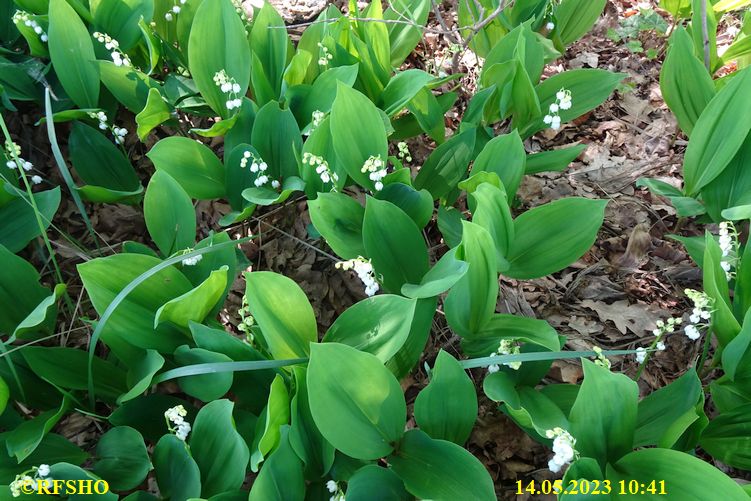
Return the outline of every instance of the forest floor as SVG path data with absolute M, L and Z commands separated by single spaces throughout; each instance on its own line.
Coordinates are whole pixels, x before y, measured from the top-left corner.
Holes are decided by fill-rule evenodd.
M 547 75 L 574 68 L 599 68 L 626 74 L 622 85 L 604 105 L 555 131 L 548 129 L 526 141 L 527 152 L 545 151 L 565 145 L 586 144 L 586 150 L 563 172 L 527 176 L 518 192 L 520 210 L 572 195 L 609 200 L 604 223 L 593 248 L 574 265 L 549 277 L 521 282 L 503 278 L 497 310 L 544 319 L 567 337 L 566 350 L 623 349 L 650 345 L 657 320 L 683 315 L 690 307 L 682 292 L 685 287 L 700 288 L 701 275 L 681 246 L 670 234 L 696 235 L 701 233 L 691 222 L 680 220 L 670 204 L 635 184 L 639 177 L 655 177 L 678 186 L 686 141 L 661 96 L 658 79 L 668 37 L 658 29 L 638 32 L 634 38 L 615 39 L 614 33 L 627 34 L 639 9 L 636 0 L 610 0 L 595 28 L 571 47 L 561 59 L 545 70 Z M 363 298 L 362 285 L 347 272 L 335 269 L 332 253 L 323 241 L 309 239 L 307 228 L 310 221 L 305 201 L 300 199 L 258 213 L 247 223 L 230 229 L 233 238 L 259 233 L 259 238 L 242 246 L 253 270 L 270 270 L 289 276 L 303 288 L 313 305 L 322 332 L 350 305 Z M 551 453 L 528 437 L 479 391 L 481 411 L 467 447 L 485 463 L 495 481 L 500 499 L 528 499 L 513 493 L 516 479 L 553 479 L 546 465 Z M 113 243 L 103 254 L 117 252 L 120 241 L 148 241 L 142 211 L 135 205 L 87 205 L 93 226 L 104 241 Z M 679 377 L 697 357 L 702 346 L 679 333 L 665 338 L 667 349 L 654 355 L 637 383 L 644 395 Z M 447 326 L 439 310 L 424 358 L 403 384 L 409 404 L 427 382 L 424 364 L 432 366 L 440 348 L 460 357 L 458 338 Z M 74 347 L 87 345 L 91 319 L 97 318 L 79 282 L 68 283 L 71 296 L 79 299 L 76 317 L 63 320 L 61 343 Z M 450 40 L 439 34 L 428 34 L 406 65 L 451 72 Z M 466 52 L 458 61 L 462 77 L 457 105 L 446 116 L 447 129 L 455 131 L 478 74 L 477 60 Z M 58 431 L 86 448 L 102 431 L 95 419 L 74 413 L 58 425 Z M 217 220 L 230 209 L 221 202 L 198 202 L 200 238 L 220 229 Z M 66 196 L 55 221 L 66 233 L 85 239 L 85 229 L 72 202 Z M 10 125 L 20 136 L 22 146 L 47 144 L 44 129 L 31 126 L 39 117 L 27 116 Z M 581 365 L 575 361 L 557 361 L 545 380 L 552 382 L 576 383 L 582 381 Z M 235 333 L 245 283 L 238 278 L 220 320 Z M 153 168 L 144 155 L 161 134 L 154 134 L 146 145 L 133 138 L 126 146 L 145 179 Z M 73 266 L 89 258 L 72 249 L 63 239 L 52 239 L 69 277 L 78 277 Z M 417 166 L 435 146 L 423 138 L 409 143 Z M 48 165 L 50 181 L 56 184 L 54 162 L 49 153 L 36 147 L 34 165 Z M 426 231 L 434 258 L 446 251 L 433 222 Z M 613 369 L 634 376 L 637 366 L 632 356 L 613 359 Z M 454 5 L 448 0 L 438 5 L 449 28 L 456 25 Z M 670 32 L 670 17 L 657 9 L 663 23 L 648 20 Z M 471 373 L 480 389 L 484 370 L 476 369 Z M 220 138 L 210 144 L 219 154 L 223 150 Z M 433 13 L 428 21 L 439 28 Z

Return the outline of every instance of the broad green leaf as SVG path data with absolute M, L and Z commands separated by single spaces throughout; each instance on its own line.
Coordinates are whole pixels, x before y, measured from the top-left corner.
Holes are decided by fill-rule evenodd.
M 570 432 L 577 440 L 577 450 L 584 456 L 596 459 L 601 466 L 617 461 L 633 449 L 634 436 L 637 420 L 637 410 L 638 388 L 636 383 L 625 375 L 614 373 L 585 359 L 583 359 L 584 379 L 570 414 Z
M 452 137 L 447 141 L 436 148 L 430 155 L 418 173 L 414 181 L 415 188 L 419 190 L 425 189 L 431 193 L 434 199 L 441 199 L 446 197 L 466 175 L 468 165 L 472 158 L 475 143 L 476 131 L 471 128 Z
M 369 501 L 373 496 L 374 491 L 378 493 L 378 498 L 383 501 L 405 501 L 409 499 L 409 495 L 405 489 L 402 480 L 390 469 L 373 464 L 369 464 L 359 469 L 347 480 L 346 495 L 346 499 L 352 501 Z
M 472 174 L 482 171 L 493 172 L 497 174 L 503 184 L 510 202 L 512 201 L 525 173 L 526 155 L 523 143 L 518 133 L 515 129 L 509 134 L 501 135 L 494 138 L 486 144 L 474 162 L 472 169 Z
M 408 336 L 416 302 L 396 295 L 384 294 L 364 299 L 344 311 L 333 323 L 323 338 L 323 342 L 331 342 L 345 344 L 361 351 L 375 355 L 384 364 L 393 357 L 404 344 Z
M 358 69 L 358 65 L 355 64 L 347 66 L 341 66 L 328 69 L 319 75 L 312 84 L 309 92 L 301 102 L 291 102 L 290 106 L 298 120 L 301 128 L 311 123 L 312 119 L 312 115 L 314 111 L 320 111 L 324 113 L 329 113 L 331 109 L 337 94 L 337 89 L 340 82 L 348 87 L 352 87 L 357 77 Z
M 192 290 L 167 302 L 158 309 L 154 321 L 155 327 L 164 322 L 170 322 L 180 327 L 187 328 L 191 322 L 200 322 L 204 320 L 220 301 L 224 300 L 224 295 L 228 282 L 228 266 L 224 265 L 220 268 L 211 272 L 208 278 Z
M 280 443 L 282 427 L 290 423 L 290 396 L 284 381 L 278 373 L 271 384 L 267 404 L 265 408 L 258 418 L 250 463 L 252 471 L 258 471 L 258 466 Z
M 380 106 L 386 114 L 390 117 L 395 115 L 405 107 L 421 89 L 434 80 L 433 76 L 421 70 L 415 69 L 409 69 L 402 72 L 398 72 L 395 76 L 391 78 L 380 97 Z
M 71 442 L 59 434 L 49 433 L 44 436 L 34 451 L 23 461 L 19 463 L 16 458 L 6 454 L 7 438 L 11 432 L 5 432 L 0 439 L 0 447 L 4 453 L 0 455 L 0 476 L 5 481 L 9 482 L 13 480 L 18 472 L 44 463 L 53 464 L 60 462 L 67 462 L 77 464 L 82 464 L 88 459 L 89 455 Z
M 281 430 L 279 446 L 264 463 L 258 475 L 253 482 L 248 499 L 250 501 L 265 501 L 270 499 L 299 500 L 304 499 L 306 488 L 305 480 L 303 474 L 303 466 L 302 462 L 295 452 L 290 443 L 290 429 L 288 425 L 284 425 Z
M 400 208 L 412 218 L 419 228 L 424 228 L 430 220 L 433 214 L 433 199 L 429 192 L 425 190 L 418 191 L 406 184 L 399 182 L 386 184 L 383 189 L 375 194 L 376 198 L 388 201 Z
M 66 0 L 50 0 L 48 33 L 50 56 L 57 77 L 68 95 L 80 108 L 96 108 L 99 100 L 99 75 L 98 68 L 94 62 L 96 58 L 91 37 L 83 22 Z
M 362 234 L 362 229 L 365 210 L 356 200 L 344 194 L 333 192 L 319 194 L 317 198 L 308 202 L 311 220 L 316 229 L 323 237 L 336 254 L 345 260 L 357 258 L 366 254 Z
M 307 357 L 310 352 L 310 343 L 317 342 L 317 328 L 314 312 L 305 294 L 295 282 L 288 278 L 272 272 L 262 272 L 245 273 L 246 283 L 246 295 L 251 312 L 262 332 L 270 353 L 277 359 Z
M 251 139 L 252 146 L 256 149 L 268 166 L 267 174 L 271 179 L 286 178 L 292 176 L 298 176 L 298 163 L 294 152 L 302 150 L 302 141 L 299 128 L 292 112 L 288 109 L 282 109 L 276 101 L 268 103 L 259 110 L 254 121 Z
M 135 288 L 118 307 L 109 319 L 102 333 L 102 339 L 118 357 L 122 356 L 127 359 L 132 345 L 145 349 L 154 349 L 162 353 L 171 353 L 180 345 L 185 343 L 185 335 L 172 326 L 162 325 L 155 331 L 153 326 L 156 311 L 164 303 L 189 291 L 193 288 L 189 280 L 175 267 L 168 267 L 149 278 Z M 77 268 L 89 297 L 95 309 L 101 315 L 121 290 L 143 273 L 160 264 L 161 260 L 151 256 L 136 254 L 117 254 L 104 258 L 98 258 L 79 265 Z
M 118 397 L 117 402 L 119 404 L 137 397 L 151 386 L 151 382 L 155 374 L 163 367 L 165 360 L 159 353 L 154 350 L 144 350 L 141 356 L 136 358 L 130 362 L 126 379 L 126 383 L 130 390 Z
M 152 393 L 154 394 L 143 395 L 126 402 L 115 410 L 109 417 L 109 422 L 114 426 L 129 426 L 137 430 L 149 441 L 155 443 L 166 433 L 166 424 L 164 416 L 164 412 L 170 408 L 182 404 L 187 411 L 186 420 L 192 423 L 195 419 L 196 411 L 195 407 L 187 401 L 171 395 Z
M 751 123 L 740 119 L 751 114 L 751 102 L 743 97 L 745 90 L 751 86 L 751 70 L 746 69 L 740 71 L 728 84 L 724 86 L 708 104 L 696 123 L 692 137 L 686 150 L 684 161 L 684 191 L 687 196 L 694 196 L 705 186 L 719 175 L 727 167 L 742 145 L 751 130 Z
M 308 391 L 311 412 L 317 426 L 326 440 L 343 453 L 358 459 L 377 459 L 391 453 L 403 435 L 406 416 L 406 406 L 400 385 L 376 357 L 344 345 L 333 343 L 311 344 L 311 354 L 308 371 Z
M 24 197 L 16 197 L 0 207 L 0 244 L 12 252 L 19 252 L 33 239 L 40 235 L 40 230 L 36 213 L 28 198 Z M 60 203 L 60 188 L 56 187 L 50 190 L 34 193 L 33 197 L 39 211 L 39 217 L 45 230 L 49 227 Z
M 693 129 L 702 112 L 715 94 L 715 88 L 710 75 L 702 63 L 695 56 L 692 42 L 690 37 L 682 27 L 678 27 L 670 38 L 670 45 L 660 75 L 660 87 L 664 100 L 675 116 L 682 130 L 690 136 Z
M 511 246 L 508 257 L 510 267 L 504 274 L 512 278 L 521 279 L 538 278 L 561 270 L 583 256 L 594 242 L 604 217 L 604 212 L 607 201 L 570 197 L 545 204 L 525 212 L 514 220 L 514 240 Z
M 278 99 L 281 94 L 284 71 L 287 64 L 287 49 L 290 44 L 283 20 L 274 7 L 269 3 L 264 3 L 262 8 L 256 11 L 253 17 L 253 23 L 250 35 L 250 46 L 254 54 L 252 74 L 254 93 L 257 103 L 261 106 L 273 99 Z M 268 96 L 260 92 L 260 88 L 255 81 L 258 76 L 262 76 L 267 81 L 271 91 Z
M 496 499 L 493 481 L 485 468 L 477 458 L 460 446 L 448 441 L 432 439 L 425 433 L 416 429 L 407 432 L 399 444 L 398 450 L 387 459 L 390 467 L 403 481 L 408 491 L 418 498 L 445 501 L 464 499 L 483 501 Z
M 157 484 L 162 495 L 171 499 L 187 499 L 199 497 L 201 492 L 200 472 L 196 463 L 190 454 L 184 442 L 171 434 L 165 434 L 159 440 L 154 448 L 152 456 Z
M 39 274 L 31 264 L 22 258 L 16 255 L 0 244 L 0 261 L 3 265 L 0 269 L 0 331 L 4 333 L 13 333 L 23 321 L 34 311 L 37 306 L 49 296 L 49 290 L 39 284 L 40 278 Z
M 530 175 L 548 171 L 562 171 L 588 147 L 583 144 L 561 148 L 527 155 L 526 160 L 525 174 Z
M 402 378 L 411 371 L 419 361 L 425 349 L 431 330 L 433 319 L 436 313 L 438 297 L 419 299 L 416 303 L 409 334 L 405 343 L 399 351 L 386 365 L 389 370 L 398 378 Z
M 385 129 L 378 110 L 369 99 L 362 94 L 342 83 L 338 83 L 337 94 L 332 107 L 331 118 L 331 130 L 334 149 L 339 160 L 346 169 L 350 177 L 363 187 L 372 190 L 374 186 L 373 181 L 369 179 L 368 174 L 361 172 L 362 167 L 370 157 L 379 157 L 385 163 L 387 159 L 388 151 Z M 353 123 L 357 123 L 357 127 L 353 127 Z
M 129 51 L 141 39 L 141 32 L 138 24 L 141 17 L 147 22 L 151 22 L 154 11 L 154 0 L 92 0 L 91 5 L 91 12 L 95 25 L 119 42 L 122 51 Z
M 652 448 L 632 452 L 611 465 L 608 465 L 606 478 L 610 479 L 614 486 L 623 481 L 626 485 L 634 479 L 640 485 L 648 485 L 653 481 L 658 479 L 665 482 L 668 497 L 688 501 L 704 501 L 708 499 L 720 499 L 730 501 L 745 501 L 749 497 L 735 481 L 710 464 L 692 455 L 668 449 Z M 657 495 L 647 492 L 639 495 L 639 499 L 656 500 L 665 499 L 666 495 L 659 495 L 659 489 Z M 688 477 L 698 480 L 686 483 Z
M 307 380 L 307 369 L 300 367 L 293 367 L 296 388 L 294 397 L 292 398 L 290 412 L 292 424 L 289 433 L 289 441 L 292 448 L 305 465 L 306 478 L 320 478 L 327 474 L 331 468 L 334 461 L 335 453 L 334 447 L 324 439 L 314 422 L 310 409 Z
M 144 199 L 144 219 L 149 233 L 162 255 L 169 256 L 176 251 L 192 247 L 195 241 L 196 231 L 196 212 L 190 197 L 176 180 L 165 171 L 156 171 L 149 182 Z
M 739 9 L 751 4 L 750 0 L 721 0 L 713 4 L 713 10 L 718 13 Z
M 201 472 L 202 495 L 204 498 L 230 490 L 239 488 L 243 483 L 249 458 L 248 446 L 236 429 L 232 415 L 234 403 L 224 399 L 210 402 L 200 410 L 195 420 L 189 439 L 191 452 Z
M 493 241 L 491 235 L 482 227 L 474 223 L 462 221 L 463 230 L 462 241 L 457 257 L 469 264 L 469 271 L 451 288 L 444 304 L 444 311 L 448 322 L 456 333 L 463 337 L 471 337 L 474 333 L 479 332 L 491 317 L 494 312 L 499 289 L 496 267 L 496 255 Z
M 169 107 L 157 89 L 150 88 L 145 106 L 135 117 L 137 125 L 137 134 L 140 140 L 144 142 L 152 130 L 172 118 Z
M 233 382 L 233 372 L 220 372 L 188 376 L 177 379 L 180 387 L 186 394 L 205 402 L 210 402 L 220 398 L 228 392 Z M 175 362 L 180 366 L 186 366 L 195 364 L 232 362 L 232 359 L 225 355 L 200 348 L 190 348 L 187 344 L 177 348 L 174 354 Z
M 83 390 L 87 388 L 87 351 L 72 348 L 55 347 L 27 346 L 20 351 L 31 369 L 40 377 L 61 388 L 76 390 Z M 94 384 L 95 392 L 102 397 L 112 400 L 127 391 L 125 370 L 110 362 L 95 356 L 93 360 Z
M 67 411 L 69 407 L 68 397 L 64 397 L 59 407 L 36 415 L 34 418 L 24 421 L 13 430 L 7 437 L 6 447 L 8 455 L 14 456 L 18 463 L 20 463 L 30 456 L 41 443 L 43 439 L 58 422 Z
M 188 46 L 190 72 L 201 94 L 212 109 L 223 118 L 228 118 L 233 112 L 228 109 L 226 104 L 229 99 L 240 98 L 246 94 L 249 85 L 251 60 L 249 46 L 244 26 L 236 12 L 234 6 L 230 0 L 203 1 L 198 7 L 190 31 Z M 230 81 L 239 84 L 240 92 L 230 94 L 223 93 L 214 80 L 215 75 L 223 70 Z
M 408 297 L 416 299 L 423 299 L 437 296 L 449 289 L 464 276 L 469 268 L 469 264 L 456 258 L 456 249 L 449 249 L 424 276 L 420 284 L 404 284 L 401 289 L 401 293 Z
M 450 441 L 462 446 L 469 437 L 477 417 L 478 405 L 474 385 L 472 381 L 458 362 L 442 349 L 439 353 L 432 371 L 430 382 L 418 395 L 414 404 L 414 411 L 415 419 L 419 428 L 433 438 Z
M 116 66 L 112 61 L 97 61 L 99 76 L 104 85 L 116 99 L 133 113 L 138 113 L 143 109 L 147 102 L 149 91 L 152 89 L 160 90 L 157 82 L 146 75 L 130 66 Z
M 751 408 L 751 403 L 723 413 L 711 420 L 701 435 L 700 444 L 703 449 L 717 460 L 727 465 L 745 470 L 751 468 L 751 425 L 747 420 L 748 413 Z
M 399 292 L 405 283 L 420 283 L 429 268 L 429 259 L 426 244 L 420 230 L 411 218 L 392 203 L 368 197 L 363 222 L 363 241 L 367 255 L 371 259 L 377 276 L 383 276 L 382 281 L 385 289 L 391 292 Z
M 619 73 L 612 73 L 608 71 L 599 69 L 575 69 L 556 74 L 537 85 L 536 89 L 540 104 L 541 110 L 548 110 L 551 103 L 556 100 L 555 94 L 562 88 L 570 90 L 572 98 L 572 107 L 567 110 L 560 110 L 559 112 L 562 122 L 569 122 L 594 109 L 606 100 L 626 75 Z M 519 132 L 522 138 L 526 138 L 539 131 L 548 127 L 543 121 L 543 116 L 540 117 L 521 128 Z
M 27 339 L 33 337 L 41 332 L 49 331 L 53 328 L 57 313 L 57 301 L 67 288 L 64 284 L 59 284 L 54 287 L 53 293 L 45 298 L 18 324 L 13 332 L 13 336 L 17 339 Z M 18 288 L 18 284 L 14 284 L 13 289 L 17 292 Z M 16 295 L 15 299 L 19 298 Z
M 136 488 L 141 483 L 152 468 L 143 438 L 139 432 L 129 426 L 119 426 L 111 429 L 99 438 L 96 449 L 97 460 L 92 470 L 100 477 L 107 480 L 111 490 L 124 491 Z
M 161 140 L 151 149 L 147 155 L 154 164 L 157 170 L 164 170 L 179 183 L 191 198 L 202 199 L 213 199 L 223 197 L 225 192 L 224 185 L 224 167 L 214 153 L 207 146 L 186 137 L 173 136 Z
M 388 29 L 391 55 L 390 62 L 393 67 L 399 68 L 422 38 L 423 34 L 419 27 L 426 24 L 431 4 L 429 0 L 395 0 L 389 3 L 389 7 L 383 14 L 384 20 L 398 20 L 408 19 L 414 22 L 414 25 L 398 23 L 387 24 Z
M 562 0 L 558 6 L 554 9 L 554 15 L 556 26 L 556 32 L 560 39 L 563 45 L 567 45 L 577 40 L 591 29 L 603 11 L 608 0 Z
M 558 351 L 561 347 L 557 332 L 547 321 L 510 314 L 494 313 L 478 332 L 474 333 L 471 338 L 462 340 L 462 349 L 468 356 L 484 356 L 497 349 L 499 342 L 503 339 L 515 340 L 540 346 L 552 351 Z
M 471 194 L 476 206 L 473 210 L 472 222 L 488 231 L 494 243 L 496 259 L 496 270 L 502 273 L 508 271 L 510 264 L 508 260 L 515 238 L 515 226 L 511 213 L 507 196 L 504 191 L 487 182 L 481 184 Z
M 284 180 L 278 191 L 272 188 L 265 187 L 267 186 L 246 188 L 241 194 L 244 199 L 259 206 L 265 206 L 282 203 L 287 200 L 292 193 L 305 190 L 305 182 L 297 176 L 290 176 Z
M 751 204 L 751 169 L 746 168 L 751 160 L 751 133 L 750 133 L 731 161 L 721 173 L 701 190 L 701 197 L 708 213 L 714 221 L 722 221 L 724 217 L 724 209 Z M 735 216 L 729 219 L 738 219 Z
M 5 410 L 10 396 L 10 392 L 9 388 L 5 382 L 1 377 L 0 380 L 0 414 L 2 414 Z

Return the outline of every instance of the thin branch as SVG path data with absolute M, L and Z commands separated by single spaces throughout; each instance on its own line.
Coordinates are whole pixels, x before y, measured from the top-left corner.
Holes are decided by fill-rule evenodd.
M 711 71 L 711 65 L 710 46 L 708 26 L 707 0 L 701 0 L 701 8 L 702 34 L 704 54 L 704 61 L 707 71 Z

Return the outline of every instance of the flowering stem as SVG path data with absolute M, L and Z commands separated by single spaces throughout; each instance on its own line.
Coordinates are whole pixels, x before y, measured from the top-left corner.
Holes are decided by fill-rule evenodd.
M 707 330 L 703 346 L 702 353 L 696 365 L 696 369 L 700 376 L 700 378 L 706 375 L 707 369 L 703 368 L 709 351 L 712 336 L 711 335 L 711 323 L 710 328 Z

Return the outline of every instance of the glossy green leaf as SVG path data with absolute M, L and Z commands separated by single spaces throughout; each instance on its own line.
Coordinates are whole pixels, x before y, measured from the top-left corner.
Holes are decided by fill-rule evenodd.
M 59 407 L 39 414 L 31 419 L 24 421 L 14 429 L 7 439 L 6 446 L 8 455 L 14 456 L 18 463 L 20 463 L 30 456 L 37 448 L 41 443 L 43 439 L 59 421 L 69 408 L 69 403 L 67 397 L 64 397 L 62 402 Z
M 395 295 L 384 294 L 364 299 L 344 311 L 333 323 L 323 338 L 323 342 L 341 343 L 374 355 L 384 364 L 391 359 L 404 344 L 409 334 L 411 321 L 415 308 L 415 301 Z
M 399 445 L 399 450 L 387 459 L 391 468 L 403 481 L 408 491 L 415 496 L 423 499 L 444 500 L 471 499 L 479 501 L 496 500 L 493 482 L 487 471 L 480 461 L 465 449 L 451 442 L 433 439 L 420 430 L 413 429 L 407 432 Z
M 90 481 L 92 486 L 97 485 L 98 477 L 89 471 L 68 463 L 63 462 L 50 465 L 50 471 L 49 478 L 64 481 L 84 481 L 83 485 L 87 485 Z M 103 494 L 91 493 L 93 494 L 72 494 L 67 498 L 73 501 L 81 501 L 87 499 L 95 499 L 99 501 L 118 501 L 118 496 L 114 493 L 109 491 Z M 75 482 L 73 485 L 82 485 Z
M 401 289 L 401 293 L 408 297 L 416 299 L 423 299 L 437 296 L 449 289 L 464 276 L 469 268 L 469 264 L 456 258 L 456 250 L 451 250 L 447 251 L 424 276 L 419 284 L 404 284 Z
M 421 70 L 415 69 L 409 69 L 402 72 L 398 72 L 395 76 L 391 78 L 380 97 L 380 106 L 389 117 L 393 116 L 403 109 L 421 89 L 434 80 L 433 76 Z
M 254 448 L 250 459 L 252 471 L 258 471 L 258 466 L 280 443 L 282 427 L 288 424 L 290 420 L 290 396 L 282 376 L 277 374 L 271 383 L 267 406 L 259 416 L 256 426 L 256 432 L 253 444 Z
M 471 338 L 461 340 L 463 351 L 470 356 L 483 356 L 497 349 L 499 342 L 503 339 L 512 339 L 527 343 L 531 343 L 545 348 L 551 351 L 558 351 L 561 347 L 557 332 L 547 321 L 510 314 L 495 313 L 490 318 Z
M 264 3 L 262 8 L 254 13 L 252 29 L 250 36 L 250 46 L 255 57 L 253 60 L 252 77 L 254 92 L 257 101 L 260 106 L 273 99 L 278 99 L 281 94 L 284 71 L 287 64 L 287 49 L 290 44 L 283 20 L 274 7 L 269 3 Z M 264 87 L 257 85 L 257 78 L 262 77 L 266 80 L 271 93 L 266 95 L 259 90 Z
M 269 102 L 257 112 L 252 132 L 251 143 L 268 165 L 267 175 L 272 179 L 285 178 L 292 176 L 298 176 L 298 164 L 294 151 L 302 151 L 302 141 L 297 123 L 290 109 L 282 109 L 278 102 Z
M 159 84 L 145 74 L 135 69 L 131 66 L 116 66 L 112 61 L 97 61 L 97 65 L 99 70 L 99 75 L 103 84 L 115 98 L 133 113 L 138 113 L 143 109 L 147 102 L 149 92 L 152 88 L 159 90 Z
M 397 182 L 386 184 L 382 190 L 376 193 L 376 198 L 388 201 L 400 208 L 412 218 L 419 228 L 424 228 L 430 220 L 433 214 L 433 199 L 429 192 L 422 190 L 418 191 L 404 183 Z
M 205 402 L 210 402 L 220 398 L 228 392 L 233 382 L 233 372 L 219 372 L 218 373 L 189 376 L 177 379 L 181 389 L 187 394 Z M 174 354 L 175 362 L 181 366 L 206 363 L 214 363 L 231 362 L 232 359 L 223 354 L 214 352 L 200 348 L 191 348 L 186 345 L 178 347 Z
M 501 273 L 508 271 L 510 264 L 508 259 L 515 240 L 515 226 L 511 213 L 507 196 L 504 191 L 487 182 L 483 182 L 471 194 L 476 206 L 473 210 L 472 222 L 488 231 L 494 243 L 496 259 L 496 270 Z
M 739 119 L 751 113 L 751 102 L 743 97 L 745 91 L 751 84 L 751 70 L 741 70 L 726 86 L 725 85 L 709 103 L 695 124 L 695 129 L 686 151 L 684 161 L 684 190 L 687 196 L 694 196 L 705 186 L 719 175 L 727 167 L 742 145 L 751 130 L 751 124 Z
M 129 426 L 119 426 L 111 429 L 99 438 L 96 450 L 97 459 L 93 469 L 96 474 L 107 481 L 111 490 L 120 491 L 129 490 L 137 487 L 145 478 L 152 467 L 143 438 L 139 432 Z
M 137 397 L 151 386 L 151 382 L 155 374 L 163 367 L 165 360 L 159 353 L 154 350 L 143 350 L 142 356 L 135 358 L 130 362 L 126 379 L 126 383 L 130 390 L 118 397 L 117 402 L 119 404 Z
M 381 501 L 405 501 L 409 499 L 409 495 L 406 491 L 402 480 L 391 470 L 374 464 L 370 464 L 359 469 L 347 480 L 346 495 L 346 499 L 350 501 L 367 501 L 373 498 L 373 493 L 377 492 L 378 496 Z
M 208 278 L 191 291 L 167 302 L 157 310 L 154 322 L 156 328 L 160 323 L 168 321 L 181 327 L 187 328 L 191 322 L 202 322 L 223 297 L 228 281 L 228 268 L 225 264 L 220 269 L 212 271 Z
M 303 474 L 303 466 L 302 462 L 293 449 L 290 443 L 289 437 L 290 429 L 286 424 L 281 430 L 279 447 L 268 457 L 252 485 L 248 499 L 250 501 L 263 501 L 271 499 L 299 500 L 304 498 L 306 486 Z
M 493 172 L 498 175 L 506 191 L 509 201 L 513 200 L 521 180 L 525 173 L 526 157 L 524 146 L 518 132 L 515 130 L 509 134 L 497 136 L 485 145 L 473 164 L 472 174 L 482 171 Z
M 701 197 L 708 213 L 714 221 L 722 221 L 726 218 L 724 209 L 743 206 L 751 204 L 751 169 L 746 168 L 751 160 L 751 134 L 749 134 L 733 158 L 721 173 L 701 190 Z M 739 219 L 739 212 L 737 208 L 734 214 L 730 212 L 732 220 Z
M 263 337 L 273 357 L 277 359 L 307 357 L 310 352 L 310 343 L 317 341 L 317 328 L 314 312 L 305 294 L 295 282 L 288 278 L 275 273 L 262 271 L 258 272 L 246 273 L 246 295 L 251 313 L 263 333 Z
M 556 32 L 565 46 L 577 40 L 591 29 L 603 11 L 606 4 L 606 0 L 562 0 L 555 10 L 554 14 L 556 22 Z
M 91 13 L 93 17 L 94 24 L 113 38 L 118 41 L 122 50 L 127 51 L 135 45 L 141 37 L 141 32 L 138 25 L 139 19 L 143 18 L 146 22 L 150 22 L 154 12 L 154 0 L 97 0 L 91 2 Z
M 582 144 L 574 146 L 561 148 L 527 155 L 526 159 L 525 174 L 530 175 L 548 171 L 562 171 L 586 149 L 587 145 Z
M 0 245 L 15 253 L 23 249 L 33 239 L 40 235 L 40 230 L 36 213 L 29 200 L 25 197 L 17 197 L 0 207 Z M 34 193 L 34 197 L 42 224 L 45 230 L 49 227 L 60 203 L 61 194 L 59 186 L 50 190 Z
M 319 194 L 317 198 L 308 202 L 311 220 L 316 229 L 323 237 L 336 254 L 345 260 L 357 258 L 366 254 L 362 234 L 362 229 L 365 210 L 356 200 L 344 194 L 333 192 Z
M 239 488 L 244 480 L 249 457 L 248 447 L 240 434 L 236 430 L 232 414 L 234 404 L 227 399 L 211 401 L 200 410 L 193 424 L 193 428 L 189 438 L 191 452 L 201 472 L 202 495 L 204 498 L 230 490 Z
M 145 106 L 135 117 L 137 125 L 137 135 L 142 142 L 145 141 L 151 131 L 160 125 L 172 118 L 169 107 L 157 89 L 150 88 Z
M 15 331 L 45 298 L 49 297 L 49 290 L 39 284 L 40 278 L 39 274 L 33 266 L 21 257 L 17 256 L 0 244 L 0 261 L 4 264 L 0 269 L 0 332 L 11 333 Z
M 176 180 L 165 171 L 156 171 L 150 180 L 144 199 L 144 217 L 148 231 L 162 255 L 169 256 L 176 251 L 192 247 L 195 241 L 196 231 L 196 212 L 190 197 Z
M 317 426 L 326 440 L 343 453 L 358 459 L 377 459 L 390 453 L 402 437 L 406 418 L 406 406 L 400 385 L 376 357 L 341 344 L 333 343 L 311 344 L 311 354 L 308 371 L 308 391 L 311 412 Z
M 541 277 L 559 271 L 584 255 L 594 242 L 604 217 L 604 212 L 607 201 L 570 197 L 545 204 L 525 212 L 514 220 L 514 239 L 507 257 L 511 267 L 503 274 L 516 279 L 528 279 Z
M 223 118 L 227 118 L 232 114 L 232 110 L 228 110 L 226 104 L 230 97 L 215 84 L 214 77 L 219 72 L 224 71 L 229 79 L 240 86 L 240 91 L 232 95 L 241 98 L 246 94 L 250 79 L 250 66 L 251 62 L 250 51 L 244 26 L 236 12 L 234 6 L 230 0 L 203 1 L 196 10 L 193 23 L 190 29 L 188 47 L 190 72 L 199 91 L 211 108 Z
M 390 2 L 389 7 L 383 14 L 385 20 L 401 20 L 408 19 L 414 22 L 414 25 L 398 23 L 387 24 L 391 56 L 390 61 L 392 67 L 399 67 L 409 55 L 422 38 L 423 34 L 419 27 L 426 24 L 431 5 L 430 0 L 397 0 Z
M 444 351 L 440 351 L 432 371 L 430 382 L 418 395 L 414 404 L 414 415 L 419 428 L 433 438 L 445 440 L 461 445 L 468 439 L 477 417 L 478 405 L 474 385 L 464 370 L 453 357 Z
M 324 439 L 321 433 L 316 426 L 311 413 L 308 393 L 307 376 L 307 369 L 300 367 L 293 367 L 296 390 L 291 402 L 290 412 L 292 425 L 289 432 L 289 441 L 292 448 L 305 465 L 305 470 L 307 478 L 320 478 L 327 474 L 331 468 L 334 461 L 335 453 L 334 447 Z
M 411 218 L 403 211 L 390 202 L 382 201 L 371 197 L 367 199 L 363 227 L 363 241 L 367 257 L 371 258 L 376 274 L 382 276 L 384 288 L 392 292 L 398 292 L 405 283 L 420 283 L 429 268 L 429 259 L 426 244 L 420 230 Z
M 225 192 L 224 185 L 224 167 L 214 153 L 207 146 L 186 137 L 173 136 L 161 140 L 151 149 L 147 155 L 154 164 L 157 170 L 164 170 L 179 183 L 191 198 L 202 199 L 213 199 L 223 197 Z
M 201 492 L 201 481 L 198 466 L 190 454 L 184 442 L 172 434 L 165 434 L 159 440 L 154 448 L 152 456 L 157 484 L 162 495 L 171 499 L 187 499 L 199 497 Z
M 423 165 L 414 181 L 415 188 L 419 190 L 426 189 L 431 193 L 434 199 L 444 198 L 453 190 L 466 174 L 469 163 L 472 159 L 474 149 L 476 133 L 474 129 L 469 129 L 452 137 L 433 151 Z
M 48 33 L 50 56 L 56 75 L 66 92 L 77 105 L 82 108 L 96 108 L 99 100 L 99 74 L 98 69 L 94 62 L 96 58 L 94 51 L 92 39 L 82 20 L 66 0 L 50 0 Z

